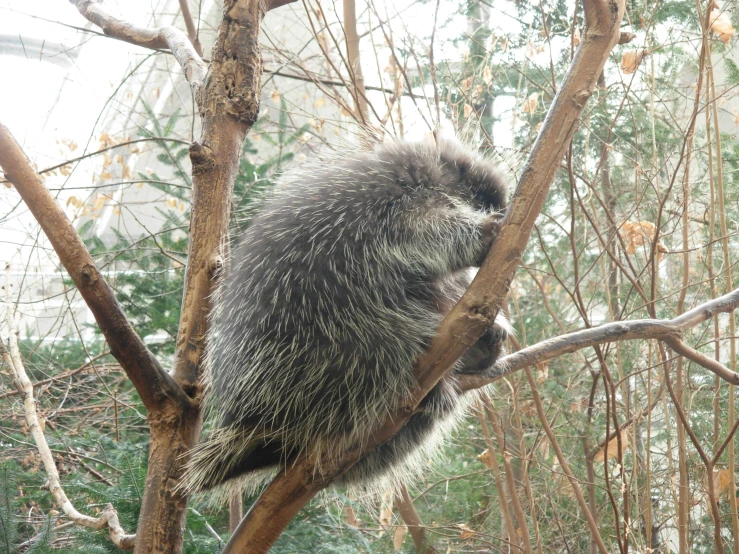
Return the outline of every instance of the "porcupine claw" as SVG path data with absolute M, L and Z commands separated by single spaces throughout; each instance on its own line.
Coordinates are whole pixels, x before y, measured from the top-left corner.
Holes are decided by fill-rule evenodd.
M 496 212 L 489 215 L 484 219 L 481 227 L 482 231 L 482 237 L 483 249 L 478 263 L 481 265 L 485 258 L 492 244 L 496 238 L 500 230 L 502 222 L 504 218 L 504 213 Z

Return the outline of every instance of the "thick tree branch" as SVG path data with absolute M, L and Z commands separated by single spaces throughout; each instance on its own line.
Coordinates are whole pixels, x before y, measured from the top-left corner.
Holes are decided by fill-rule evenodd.
M 224 554 L 243 552 L 258 554 L 266 552 L 289 522 L 312 497 L 355 463 L 366 452 L 392 437 L 404 424 L 424 397 L 494 320 L 510 285 L 537 217 L 541 210 L 556 171 L 578 124 L 581 113 L 594 88 L 611 50 L 620 38 L 619 26 L 624 12 L 624 0 L 588 0 L 584 2 L 586 18 L 584 36 L 560 90 L 551 107 L 520 179 L 517 190 L 497 239 L 471 287 L 441 324 L 428 351 L 419 358 L 415 372 L 418 386 L 378 430 L 369 444 L 358 446 L 347 452 L 337 460 L 314 460 L 309 456 L 301 457 L 285 471 L 279 473 L 250 510 L 224 550 Z
M 135 535 L 126 534 L 119 522 L 117 512 L 111 504 L 107 504 L 101 515 L 96 518 L 80 513 L 68 498 L 61 484 L 59 474 L 38 417 L 34 395 L 33 385 L 25 370 L 19 350 L 14 308 L 11 291 L 10 266 L 6 266 L 5 302 L 9 337 L 9 349 L 0 339 L 0 354 L 10 370 L 17 389 L 23 399 L 25 420 L 36 445 L 48 478 L 47 486 L 57 505 L 71 521 L 78 525 L 97 530 L 108 527 L 111 541 L 122 550 L 133 550 Z
M 216 278 L 227 253 L 230 201 L 234 183 L 239 170 L 239 161 L 243 142 L 247 132 L 258 116 L 262 71 L 262 59 L 258 39 L 259 26 L 265 11 L 289 3 L 285 1 L 268 3 L 255 0 L 229 0 L 224 3 L 224 16 L 212 51 L 211 62 L 202 90 L 199 104 L 203 125 L 201 139 L 190 146 L 193 175 L 192 213 L 184 295 L 178 334 L 174 373 L 176 379 L 190 395 L 197 394 L 197 387 Z
M 93 0 L 70 0 L 85 18 L 101 28 L 106 35 L 140 46 L 152 49 L 169 49 L 175 57 L 182 68 L 188 81 L 193 89 L 196 97 L 206 73 L 206 66 L 193 44 L 181 30 L 172 26 L 165 26 L 153 29 L 140 27 L 119 19 L 110 14 L 98 3 Z
M 32 167 L 30 162 L 7 128 L 0 123 L 0 164 L 7 178 L 14 186 L 40 225 L 92 313 L 114 356 L 133 383 L 148 411 L 157 409 L 164 398 L 169 397 L 186 403 L 187 399 L 180 388 L 162 367 L 131 326 L 121 308 L 112 290 L 99 271 L 73 226 Z
M 625 340 L 642 339 L 658 339 L 663 341 L 677 353 L 686 357 L 716 374 L 720 378 L 732 384 L 739 384 L 739 375 L 713 359 L 707 357 L 682 342 L 681 338 L 684 331 L 712 318 L 718 313 L 733 312 L 739 305 L 739 289 L 705 303 L 671 320 L 657 320 L 651 319 L 615 322 L 563 335 L 543 341 L 504 357 L 497 361 L 486 375 L 465 375 L 460 377 L 460 387 L 466 391 L 483 387 L 525 367 L 548 361 L 559 356 L 596 345 Z

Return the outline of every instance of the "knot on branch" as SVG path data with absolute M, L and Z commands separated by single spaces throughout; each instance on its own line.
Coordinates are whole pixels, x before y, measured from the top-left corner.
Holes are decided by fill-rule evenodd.
M 591 92 L 588 90 L 581 90 L 573 95 L 573 102 L 579 110 L 584 107 L 591 95 Z
M 208 267 L 209 274 L 211 279 L 219 275 L 219 274 L 224 267 L 225 263 L 224 259 L 220 254 L 210 260 Z
M 84 286 L 91 286 L 97 281 L 99 277 L 99 273 L 96 266 L 93 264 L 85 264 L 81 269 L 79 274 L 81 281 Z
M 260 103 L 257 97 L 250 94 L 248 99 L 243 96 L 235 96 L 224 100 L 226 111 L 237 120 L 250 126 L 254 124 L 257 120 L 260 108 Z
M 215 165 L 215 159 L 212 151 L 209 147 L 194 141 L 189 148 L 189 153 L 192 165 L 192 171 L 193 175 L 201 175 L 211 170 Z
M 619 37 L 618 44 L 621 45 L 629 43 L 633 41 L 636 37 L 637 36 L 633 33 L 625 32 L 621 32 Z

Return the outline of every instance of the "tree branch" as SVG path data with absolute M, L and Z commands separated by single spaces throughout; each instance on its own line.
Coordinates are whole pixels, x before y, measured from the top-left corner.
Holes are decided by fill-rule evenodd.
M 103 277 L 73 226 L 45 186 L 28 159 L 7 128 L 0 123 L 0 164 L 7 178 L 14 186 L 43 230 L 92 313 L 109 346 L 111 352 L 133 383 L 148 411 L 156 409 L 165 396 L 187 403 L 187 398 L 180 388 L 162 367 L 131 326 L 121 308 L 112 290 Z
M 506 214 L 503 226 L 474 282 L 459 302 L 441 324 L 428 351 L 418 359 L 415 371 L 418 386 L 378 430 L 368 444 L 360 445 L 330 460 L 317 460 L 309 454 L 300 458 L 286 470 L 279 473 L 262 494 L 232 536 L 223 554 L 246 552 L 253 554 L 265 553 L 296 514 L 314 495 L 359 460 L 363 454 L 392 437 L 404 424 L 424 397 L 494 320 L 512 281 L 537 216 L 540 212 L 557 169 L 577 126 L 582 111 L 594 88 L 612 48 L 620 38 L 619 29 L 625 6 L 624 0 L 585 0 L 586 21 L 584 37 L 557 96 L 551 106 L 542 129 L 522 173 L 515 196 Z
M 525 367 L 548 361 L 562 355 L 600 344 L 625 340 L 644 339 L 658 339 L 663 341 L 675 351 L 711 371 L 723 380 L 733 384 L 739 384 L 739 374 L 732 371 L 718 362 L 705 356 L 682 342 L 681 337 L 684 331 L 712 318 L 718 313 L 733 312 L 739 305 L 739 289 L 700 305 L 672 320 L 660 320 L 650 319 L 615 322 L 563 335 L 540 342 L 499 359 L 486 375 L 460 375 L 459 383 L 461 388 L 466 391 L 483 387 Z
M 153 49 L 169 49 L 176 58 L 193 90 L 197 99 L 198 93 L 206 74 L 206 66 L 193 44 L 181 30 L 172 26 L 165 26 L 153 29 L 137 26 L 117 18 L 108 13 L 102 6 L 93 0 L 69 0 L 88 21 L 100 27 L 106 35 L 143 47 Z
M 53 459 L 53 455 L 49 447 L 39 421 L 34 396 L 33 385 L 25 370 L 19 350 L 17 332 L 11 290 L 10 265 L 6 265 L 5 301 L 9 339 L 9 349 L 0 339 L 0 354 L 10 370 L 19 393 L 23 397 L 25 420 L 35 442 L 48 477 L 47 485 L 56 503 L 69 519 L 78 525 L 98 530 L 108 527 L 110 538 L 114 545 L 123 550 L 133 550 L 135 535 L 126 534 L 119 522 L 117 512 L 109 502 L 100 516 L 96 518 L 80 513 L 69 500 L 61 484 L 58 470 Z

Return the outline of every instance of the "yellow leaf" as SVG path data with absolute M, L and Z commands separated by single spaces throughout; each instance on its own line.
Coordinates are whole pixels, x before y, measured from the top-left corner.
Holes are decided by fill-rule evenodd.
M 713 469 L 713 482 L 714 492 L 716 496 L 727 494 L 730 492 L 731 484 L 731 473 L 729 469 Z
M 656 226 L 652 223 L 648 221 L 632 222 L 627 221 L 623 223 L 619 231 L 627 246 L 626 251 L 629 255 L 635 253 L 638 247 L 653 241 L 656 233 Z
M 129 166 L 128 165 L 124 165 L 122 169 L 122 176 L 121 174 L 122 179 L 130 179 L 131 177 L 131 171 Z
M 493 468 L 494 466 L 492 458 L 493 454 L 490 451 L 490 449 L 487 449 L 477 456 L 477 459 L 484 464 L 487 468 Z
M 635 72 L 647 52 L 644 48 L 637 50 L 627 50 L 622 55 L 622 61 L 621 68 L 623 73 L 630 74 Z
M 483 75 L 483 82 L 487 85 L 491 84 L 492 78 L 492 72 L 489 65 L 484 68 Z
M 76 208 L 78 208 L 83 205 L 82 201 L 75 196 L 70 196 L 67 201 L 66 206 L 68 207 L 70 204 Z
M 380 524 L 384 526 L 388 526 L 392 523 L 393 507 L 393 502 L 394 494 L 392 488 L 384 492 L 380 503 L 380 507 L 379 520 Z
M 608 442 L 607 449 L 608 459 L 618 459 L 618 437 L 614 437 Z M 621 442 L 621 446 L 624 452 L 629 447 L 628 432 L 625 428 L 620 432 Z M 593 459 L 597 462 L 603 462 L 606 458 L 606 448 L 601 448 L 595 455 Z
M 548 376 L 548 363 L 536 363 L 537 373 L 537 381 L 539 384 L 543 383 L 547 380 Z
M 475 535 L 475 531 L 467 526 L 466 524 L 457 524 L 454 526 L 460 529 L 460 538 L 463 539 L 468 539 L 474 536 Z
M 167 197 L 166 200 L 166 204 L 171 208 L 176 208 L 177 206 L 177 199 L 173 197 Z
M 538 105 L 538 101 L 539 93 L 533 92 L 535 93 L 530 94 L 528 98 L 524 102 L 522 108 L 523 113 L 532 114 L 534 113 Z
M 272 92 L 271 96 L 271 100 L 274 102 L 279 102 L 280 98 L 280 94 L 276 89 Z
M 321 96 L 322 97 L 317 98 L 315 102 L 314 101 L 314 106 L 315 108 L 319 108 L 323 107 L 326 103 L 326 101 L 325 97 Z
M 408 527 L 404 525 L 396 528 L 393 537 L 393 547 L 395 552 L 398 552 L 400 550 L 408 532 Z
M 714 1 L 714 6 L 709 17 L 710 27 L 718 36 L 720 40 L 727 44 L 728 44 L 735 33 L 735 30 L 731 23 L 731 19 L 726 11 L 721 9 L 717 2 Z
M 103 132 L 100 136 L 99 141 L 101 147 L 103 148 L 107 148 L 107 147 L 112 145 L 112 141 L 110 137 L 107 132 Z
M 472 112 L 472 108 L 470 105 L 465 103 L 463 109 L 464 107 L 464 115 L 465 119 L 469 118 Z
M 95 210 L 101 210 L 104 205 L 106 198 L 106 196 L 101 194 L 96 194 L 94 199 L 93 208 Z
M 344 514 L 345 522 L 349 525 L 353 527 L 359 527 L 359 522 L 356 516 L 356 510 L 348 504 L 344 506 Z

